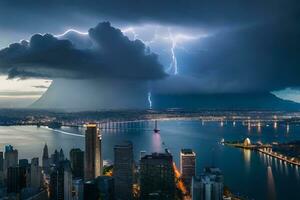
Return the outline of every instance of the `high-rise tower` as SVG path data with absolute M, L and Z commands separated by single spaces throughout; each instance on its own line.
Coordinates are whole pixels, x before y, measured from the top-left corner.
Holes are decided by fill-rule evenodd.
M 96 124 L 88 124 L 87 126 L 86 124 L 85 144 L 85 164 L 84 177 L 86 181 L 91 180 L 101 175 L 102 169 L 102 164 L 101 159 L 102 161 L 101 150 L 101 136 L 99 132 L 99 130 Z
M 186 187 L 189 192 L 191 184 L 192 180 L 192 177 L 194 177 L 196 172 L 196 153 L 191 149 L 182 149 L 180 153 L 180 172 Z

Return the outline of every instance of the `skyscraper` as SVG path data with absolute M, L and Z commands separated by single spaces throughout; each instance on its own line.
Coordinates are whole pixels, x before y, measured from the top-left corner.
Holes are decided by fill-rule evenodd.
M 113 172 L 114 180 L 115 198 L 118 200 L 128 200 L 132 199 L 133 176 L 134 167 L 133 152 L 133 147 L 131 142 L 124 142 L 123 144 L 115 145 L 114 150 L 114 167 Z
M 3 152 L 0 152 L 0 187 L 4 185 L 4 163 Z
M 182 177 L 186 187 L 189 192 L 190 190 L 190 189 L 192 178 L 196 173 L 196 165 L 195 167 L 196 161 L 196 156 L 195 151 L 194 153 L 192 149 L 182 149 L 180 153 L 180 167 L 181 177 Z
M 39 188 L 40 188 L 41 184 L 41 169 L 39 165 L 39 158 L 32 158 L 30 168 L 30 187 Z
M 71 200 L 72 198 L 72 178 L 70 166 L 70 162 L 67 160 L 63 161 L 60 161 L 57 166 L 53 166 L 50 171 L 50 183 L 49 185 L 50 199 L 59 200 Z
M 45 172 L 49 172 L 50 168 L 50 160 L 49 158 L 48 147 L 46 143 L 43 150 L 42 163 L 42 168 L 44 171 Z
M 91 180 L 101 175 L 102 170 L 102 166 L 101 162 L 102 158 L 101 153 L 101 137 L 99 133 L 99 130 L 96 124 L 89 124 L 86 126 L 85 143 L 85 165 L 84 176 L 85 180 Z
M 71 166 L 74 178 L 83 178 L 84 176 L 84 153 L 81 149 L 77 148 L 75 149 L 71 149 L 70 154 L 70 158 Z
M 223 176 L 219 168 L 205 168 L 203 173 L 200 176 L 192 178 L 192 183 L 191 190 L 192 200 L 222 200 L 223 198 Z
M 29 181 L 30 180 L 28 171 L 30 166 L 29 167 L 29 163 L 27 159 L 20 159 L 19 162 L 19 181 L 20 189 L 22 189 L 28 186 L 27 185 L 27 184 Z
M 109 176 L 100 176 L 98 177 L 97 177 L 96 181 L 99 191 L 100 195 L 100 199 L 103 200 L 114 200 L 114 181 L 113 177 Z
M 166 151 L 166 153 L 152 153 L 151 155 L 147 155 L 142 158 L 140 164 L 140 187 L 141 199 L 153 199 L 154 197 L 158 199 L 171 200 L 175 199 L 175 180 L 172 155 Z
M 7 193 L 18 193 L 20 191 L 19 178 L 19 167 L 15 166 L 17 167 L 8 167 L 7 170 Z
M 6 176 L 7 168 L 12 167 L 16 167 L 18 163 L 18 151 L 13 148 L 14 147 L 10 145 L 6 145 L 8 146 L 5 146 L 5 151 L 4 158 L 5 160 L 4 165 L 4 169 L 5 173 L 4 173 Z

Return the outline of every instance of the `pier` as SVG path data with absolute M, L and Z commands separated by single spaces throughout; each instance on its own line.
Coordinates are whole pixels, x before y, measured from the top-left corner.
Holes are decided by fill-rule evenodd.
M 228 142 L 222 141 L 221 143 L 225 145 L 234 147 L 239 148 L 253 150 L 257 151 L 262 153 L 280 160 L 290 164 L 295 165 L 300 167 L 300 162 L 298 161 L 294 158 L 289 157 L 276 152 L 272 151 L 272 147 L 274 147 L 270 144 L 261 144 L 263 143 L 255 144 L 251 144 L 251 142 L 249 138 L 247 138 L 242 142 Z

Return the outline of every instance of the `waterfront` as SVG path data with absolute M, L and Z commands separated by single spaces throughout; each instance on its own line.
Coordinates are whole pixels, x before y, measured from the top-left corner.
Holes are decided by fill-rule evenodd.
M 125 140 L 133 140 L 135 159 L 138 160 L 140 151 L 144 150 L 149 153 L 155 151 L 161 151 L 165 148 L 169 148 L 178 166 L 179 156 L 179 152 L 181 148 L 193 148 L 197 154 L 197 173 L 205 166 L 215 165 L 223 171 L 225 178 L 225 184 L 234 192 L 240 192 L 243 194 L 256 199 L 267 199 L 275 196 L 278 199 L 300 199 L 300 194 L 296 192 L 300 185 L 300 168 L 286 163 L 261 153 L 253 151 L 227 147 L 220 144 L 221 139 L 230 140 L 241 140 L 248 136 L 253 141 L 271 142 L 276 141 L 281 142 L 292 141 L 300 138 L 300 126 L 290 125 L 288 130 L 285 126 L 278 126 L 275 130 L 272 124 L 258 128 L 244 126 L 240 123 L 236 123 L 235 126 L 230 122 L 224 122 L 222 127 L 219 122 L 207 122 L 203 124 L 199 121 L 167 121 L 159 122 L 159 128 L 162 134 L 153 134 L 152 131 L 140 130 L 137 129 L 123 132 L 114 130 L 103 132 L 103 155 L 105 160 L 112 160 L 113 156 L 113 145 Z M 0 148 L 3 149 L 4 144 L 12 144 L 19 152 L 20 158 L 30 158 L 38 155 L 41 160 L 43 144 L 47 142 L 50 153 L 56 148 L 62 148 L 67 156 L 71 148 L 76 147 L 84 149 L 84 141 L 82 135 L 84 129 L 68 128 L 63 126 L 61 130 L 55 131 L 42 127 L 41 128 L 26 126 L 14 126 L 10 127 L 0 127 Z

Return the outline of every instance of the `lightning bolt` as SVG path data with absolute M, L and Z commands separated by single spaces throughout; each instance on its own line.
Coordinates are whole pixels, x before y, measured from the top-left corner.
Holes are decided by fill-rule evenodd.
M 168 34 L 158 34 L 157 30 L 158 30 L 159 26 L 155 26 L 155 31 L 153 36 L 152 39 L 148 40 L 143 40 L 139 35 L 137 32 L 135 27 L 129 27 L 121 29 L 122 34 L 131 33 L 133 36 L 133 40 L 141 40 L 144 44 L 148 46 L 156 42 L 157 41 L 162 40 L 170 43 L 170 47 L 171 61 L 168 68 L 165 70 L 170 74 L 177 75 L 179 72 L 178 63 L 176 55 L 176 49 L 180 48 L 184 49 L 185 48 L 179 46 L 179 44 L 183 42 L 197 40 L 208 35 L 204 34 L 198 35 L 193 35 L 193 36 L 182 33 L 175 33 L 174 35 L 170 28 L 168 28 Z M 81 35 L 86 35 L 90 34 L 88 32 L 84 32 L 73 29 L 68 29 L 68 30 L 61 34 L 53 35 L 56 37 L 62 37 L 71 32 L 74 32 Z M 151 90 L 148 90 L 148 98 L 149 108 L 152 109 L 152 95 Z
M 61 34 L 53 35 L 56 37 L 62 37 L 71 32 L 74 32 L 81 35 L 88 35 L 88 32 L 83 32 L 73 29 L 68 29 L 68 30 Z
M 152 95 L 150 91 L 148 93 L 148 97 L 149 109 L 152 109 L 152 98 L 151 100 L 152 96 Z

